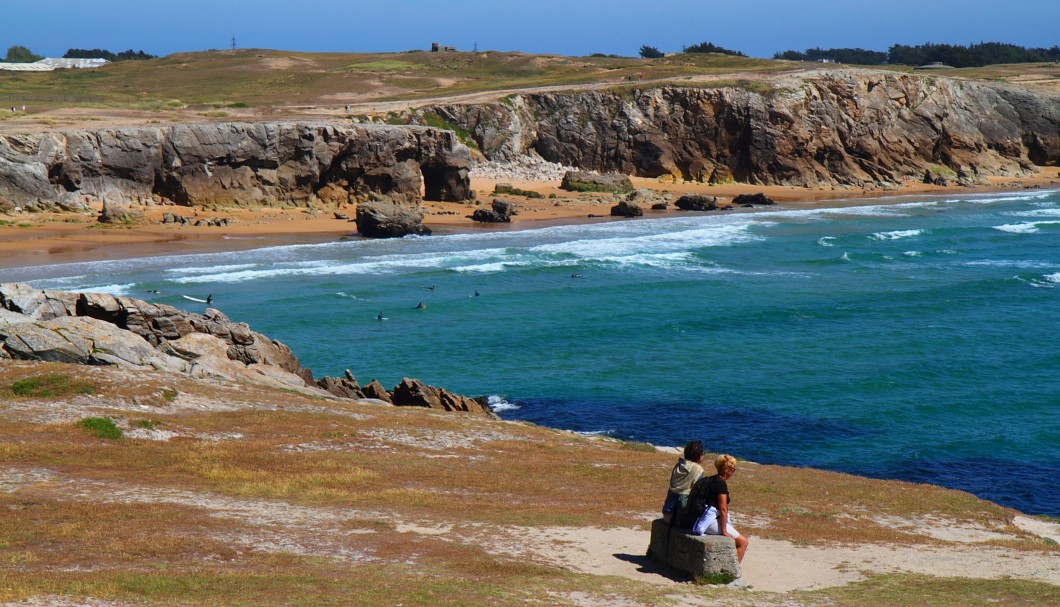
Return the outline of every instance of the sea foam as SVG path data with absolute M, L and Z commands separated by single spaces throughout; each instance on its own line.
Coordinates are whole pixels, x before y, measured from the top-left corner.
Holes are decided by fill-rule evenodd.
M 913 229 L 911 230 L 901 230 L 886 232 L 878 232 L 869 236 L 870 239 L 879 241 L 886 240 L 895 240 L 919 236 L 925 233 L 925 230 L 921 229 Z
M 490 409 L 495 412 L 511 411 L 520 409 L 522 407 L 508 401 L 504 397 L 497 395 L 489 395 L 487 398 L 487 404 Z
M 1040 232 L 1040 226 L 1049 225 L 1060 224 L 1060 221 L 1042 221 L 1040 222 L 1030 222 L 1014 224 L 1007 224 L 998 226 L 994 226 L 994 229 L 1005 232 L 1017 234 L 1031 234 Z

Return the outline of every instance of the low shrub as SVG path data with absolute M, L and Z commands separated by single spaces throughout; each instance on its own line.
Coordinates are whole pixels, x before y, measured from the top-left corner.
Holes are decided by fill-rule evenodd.
M 99 438 L 114 440 L 122 438 L 122 432 L 111 418 L 105 417 L 89 417 L 78 421 L 76 425 L 93 435 Z
M 11 394 L 18 397 L 29 398 L 53 398 L 81 394 L 93 394 L 96 390 L 95 386 L 87 382 L 75 380 L 64 374 L 49 375 L 32 377 L 19 380 L 13 383 L 10 388 Z

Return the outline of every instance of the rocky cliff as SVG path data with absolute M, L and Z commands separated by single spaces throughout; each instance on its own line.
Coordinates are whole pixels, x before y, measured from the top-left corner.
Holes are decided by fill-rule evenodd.
M 209 308 L 202 315 L 185 312 L 174 307 L 106 294 L 39 290 L 23 283 L 0 284 L 0 358 L 165 370 L 200 377 L 212 377 L 361 400 L 367 399 L 398 406 L 413 406 L 494 416 L 484 403 L 406 378 L 390 392 L 374 381 L 363 388 L 350 372 L 344 378 L 326 377 L 316 382 L 310 369 L 303 367 L 292 351 L 281 342 L 251 330 L 247 324 L 230 321 L 221 311 Z
M 497 104 L 435 107 L 429 109 L 470 132 L 487 158 L 509 162 L 529 153 L 549 161 L 589 169 L 649 177 L 669 175 L 685 179 L 721 182 L 733 180 L 753 184 L 807 186 L 836 185 L 872 187 L 922 178 L 927 170 L 963 170 L 973 177 L 1020 174 L 1032 169 L 1032 165 L 1056 165 L 1060 159 L 1060 98 L 1009 85 L 880 71 L 839 69 L 782 76 L 737 87 L 703 88 L 674 87 L 578 93 L 527 94 L 508 97 Z
M 443 201 L 462 200 L 469 196 L 469 151 L 449 132 L 430 128 L 320 123 L 208 123 L 43 133 L 0 136 L 0 208 L 79 208 L 83 203 L 103 199 L 120 202 L 165 199 L 184 205 L 304 202 L 314 196 L 326 202 L 347 202 L 377 198 L 405 201 L 424 198 Z

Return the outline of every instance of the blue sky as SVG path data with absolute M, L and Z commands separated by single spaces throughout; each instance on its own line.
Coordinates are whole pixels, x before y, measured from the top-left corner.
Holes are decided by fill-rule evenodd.
M 0 57 L 12 45 L 26 46 L 39 55 L 60 56 L 69 48 L 102 48 L 116 52 L 132 48 L 160 56 L 176 52 L 229 48 L 234 36 L 238 47 L 323 52 L 386 52 L 428 48 L 433 40 L 465 50 L 473 49 L 581 55 L 597 52 L 633 56 L 644 43 L 668 52 L 707 41 L 757 57 L 771 57 L 775 52 L 811 48 L 858 47 L 885 52 L 892 44 L 1007 42 L 1029 47 L 1051 47 L 1060 44 L 1060 0 L 887 0 L 865 3 L 854 0 L 537 0 L 513 3 L 503 0 L 256 0 L 112 0 L 0 0 Z

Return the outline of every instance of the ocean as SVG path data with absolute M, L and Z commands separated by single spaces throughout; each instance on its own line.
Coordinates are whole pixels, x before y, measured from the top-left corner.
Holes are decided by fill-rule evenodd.
M 395 240 L 350 240 L 219 253 L 54 265 L 0 270 L 0 281 L 27 281 L 40 288 L 105 291 L 201 312 L 205 305 L 184 298 L 213 296 L 213 307 L 290 347 L 318 375 L 340 375 L 348 368 L 364 383 L 374 378 L 391 387 L 407 376 L 469 395 L 489 395 L 502 418 L 674 447 L 699 437 L 709 450 L 763 463 L 811 467 L 960 488 L 1027 513 L 1060 514 L 1060 191 L 1030 190 L 1016 193 L 932 198 L 895 197 L 846 208 L 669 215 L 659 219 L 619 220 L 512 231 L 487 230 Z

